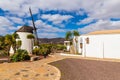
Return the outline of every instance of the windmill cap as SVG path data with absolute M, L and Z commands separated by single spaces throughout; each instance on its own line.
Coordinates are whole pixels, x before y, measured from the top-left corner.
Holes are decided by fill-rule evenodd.
M 17 32 L 26 32 L 33 33 L 33 27 L 24 25 L 25 26 L 23 26 L 16 31 Z

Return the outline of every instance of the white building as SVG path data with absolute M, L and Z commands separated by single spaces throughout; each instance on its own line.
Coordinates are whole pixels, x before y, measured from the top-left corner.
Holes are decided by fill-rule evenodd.
M 66 46 L 66 50 L 69 51 L 70 51 L 70 41 L 64 41 L 64 45 Z
M 77 36 L 78 41 L 77 43 L 78 53 L 82 53 L 83 58 L 84 57 L 88 57 L 103 58 L 111 58 L 120 59 L 120 30 L 106 30 L 102 31 L 98 31 L 92 32 L 88 34 L 79 36 L 78 38 Z M 75 42 L 72 43 L 76 44 Z M 75 45 L 74 47 L 76 47 Z
M 23 26 L 18 30 L 16 32 L 19 36 L 20 39 L 16 39 L 16 41 L 19 40 L 21 40 L 22 43 L 20 48 L 23 49 L 27 50 L 29 54 L 31 54 L 33 49 L 33 45 L 34 43 L 33 39 L 29 39 L 28 40 L 27 35 L 32 34 L 33 34 L 33 28 L 29 26 Z

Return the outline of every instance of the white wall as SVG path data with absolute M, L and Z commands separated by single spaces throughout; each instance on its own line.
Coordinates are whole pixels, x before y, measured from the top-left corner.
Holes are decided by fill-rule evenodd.
M 79 38 L 81 37 L 78 36 L 74 36 L 73 39 L 73 44 L 75 52 L 79 54 L 81 53 L 80 44 L 81 42 Z M 77 39 L 77 43 L 76 41 Z
M 113 58 L 120 59 L 120 35 L 114 35 L 110 36 L 105 36 L 104 45 L 104 57 L 107 58 Z
M 69 50 L 70 52 L 70 41 L 64 41 L 64 45 L 66 46 L 68 52 Z
M 31 34 L 33 33 L 21 32 L 17 32 L 18 36 L 19 34 L 20 39 L 18 39 L 22 41 L 20 42 L 22 42 L 21 49 L 24 49 L 28 51 L 28 53 L 32 53 L 33 47 L 33 40 L 31 39 L 27 39 L 27 35 Z
M 107 35 L 84 35 L 79 37 L 79 41 L 78 44 L 80 44 L 80 39 L 84 40 L 82 41 L 83 45 L 83 47 L 81 50 L 79 47 L 79 51 L 81 51 L 83 56 L 85 57 L 89 57 L 104 58 L 115 58 L 120 59 L 120 34 L 107 34 L 109 35 L 105 34 Z M 89 44 L 86 44 L 86 40 L 84 39 L 89 38 Z
M 84 41 L 85 45 L 84 44 L 85 50 L 84 48 L 85 52 L 85 56 L 88 57 L 93 57 L 102 58 L 103 53 L 102 55 L 103 50 L 103 46 L 101 36 L 96 36 L 92 35 L 94 36 L 86 36 L 88 37 L 84 38 L 84 40 L 87 38 L 89 38 L 89 44 L 86 43 L 86 41 Z

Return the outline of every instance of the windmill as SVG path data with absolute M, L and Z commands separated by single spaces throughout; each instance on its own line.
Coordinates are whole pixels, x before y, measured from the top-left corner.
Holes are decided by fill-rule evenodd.
M 37 44 L 39 44 L 37 32 L 37 29 L 35 25 L 32 13 L 31 8 L 29 8 L 30 14 L 32 19 L 33 27 L 33 32 L 35 36 L 35 44 L 39 45 Z

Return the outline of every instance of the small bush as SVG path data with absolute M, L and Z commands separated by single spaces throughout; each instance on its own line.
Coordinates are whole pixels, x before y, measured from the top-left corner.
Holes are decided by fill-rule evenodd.
M 40 50 L 40 54 L 44 56 L 45 58 L 49 55 L 47 54 L 50 54 L 49 49 L 44 47 L 43 46 Z
M 5 51 L 0 51 L 0 57 L 8 57 L 8 53 Z
M 40 48 L 34 48 L 33 50 L 33 54 L 38 55 L 40 55 L 40 50 L 39 52 Z
M 26 50 L 18 49 L 15 54 L 14 53 L 11 57 L 11 61 L 16 62 L 20 61 L 29 60 L 30 58 L 30 56 L 29 56 L 27 51 Z
M 62 50 L 66 49 L 66 46 L 58 44 L 57 46 L 57 50 Z

